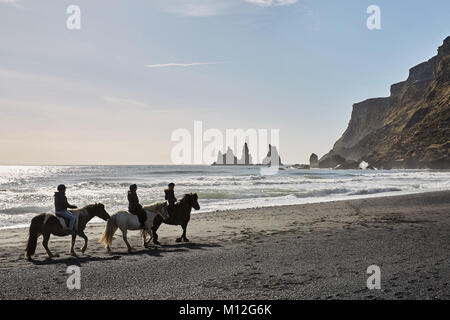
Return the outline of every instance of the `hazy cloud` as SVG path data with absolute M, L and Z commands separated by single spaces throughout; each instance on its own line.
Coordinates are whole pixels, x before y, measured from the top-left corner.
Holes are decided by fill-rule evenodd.
M 249 10 L 252 5 L 263 7 L 272 7 L 290 5 L 297 3 L 299 0 L 177 0 L 169 1 L 165 0 L 160 2 L 160 4 L 165 11 L 176 13 L 185 16 L 191 16 L 204 17 L 237 13 L 245 10 Z
M 245 0 L 246 2 L 254 4 L 260 6 L 270 7 L 273 6 L 281 6 L 290 5 L 294 4 L 298 2 L 298 0 Z
M 0 4 L 4 4 L 13 6 L 18 8 L 21 7 L 22 7 L 22 0 L 0 0 Z
M 174 63 L 156 64 L 147 65 L 144 67 L 151 68 L 155 68 L 174 67 L 188 67 L 202 65 L 212 65 L 219 64 L 221 63 L 213 62 L 195 62 L 191 63 Z

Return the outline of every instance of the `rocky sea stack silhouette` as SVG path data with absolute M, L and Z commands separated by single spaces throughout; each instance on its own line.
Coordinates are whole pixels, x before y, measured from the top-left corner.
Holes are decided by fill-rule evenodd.
M 242 153 L 242 157 L 239 159 L 235 156 L 231 148 L 229 146 L 226 153 L 218 152 L 217 160 L 211 165 L 258 165 L 275 166 L 279 166 L 283 165 L 281 161 L 281 158 L 276 147 L 269 144 L 269 148 L 268 152 L 266 156 L 261 163 L 254 164 L 252 156 L 249 152 L 248 144 L 246 142 L 243 147 Z

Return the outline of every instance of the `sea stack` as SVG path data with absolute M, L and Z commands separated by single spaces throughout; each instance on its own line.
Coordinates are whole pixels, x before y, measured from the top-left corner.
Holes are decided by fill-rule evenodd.
M 281 157 L 280 157 L 277 149 L 276 146 L 271 146 L 273 145 L 269 144 L 269 150 L 267 154 L 267 155 L 262 162 L 263 165 L 276 166 L 281 166 L 282 164 Z
M 251 165 L 252 163 L 252 158 L 250 152 L 249 154 L 249 149 L 247 143 L 245 143 L 243 147 L 242 155 L 241 159 L 238 160 L 238 164 L 245 165 Z
M 309 159 L 310 167 L 311 168 L 319 168 L 319 162 L 318 155 L 317 155 L 314 153 L 312 153 Z

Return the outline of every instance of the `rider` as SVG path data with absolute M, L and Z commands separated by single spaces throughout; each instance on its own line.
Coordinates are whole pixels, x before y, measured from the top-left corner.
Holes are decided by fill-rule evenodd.
M 65 185 L 62 184 L 57 187 L 58 192 L 55 192 L 54 196 L 55 200 L 55 214 L 64 218 L 70 219 L 69 220 L 69 228 L 72 234 L 76 234 L 75 233 L 73 229 L 76 218 L 75 217 L 72 213 L 67 210 L 68 208 L 73 209 L 77 209 L 77 206 L 71 205 L 68 202 L 66 195 L 65 196 L 66 189 Z
M 139 201 L 136 191 L 137 191 L 137 186 L 138 185 L 134 184 L 130 186 L 128 193 L 129 208 L 129 212 L 135 215 L 137 215 L 142 229 L 146 229 L 145 222 L 147 218 L 147 215 Z
M 175 196 L 174 191 L 175 184 L 173 183 L 169 183 L 168 187 L 169 188 L 164 190 L 165 194 L 165 200 L 169 201 L 168 202 L 168 208 L 169 210 L 173 208 L 177 200 Z

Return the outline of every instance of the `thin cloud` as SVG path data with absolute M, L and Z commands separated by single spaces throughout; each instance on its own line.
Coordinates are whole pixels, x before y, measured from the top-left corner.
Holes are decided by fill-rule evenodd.
M 268 7 L 281 6 L 291 5 L 296 3 L 299 1 L 297 0 L 245 0 L 246 2 L 260 6 Z
M 258 6 L 259 7 L 275 7 L 292 5 L 298 2 L 298 0 L 174 0 L 170 1 L 164 0 L 160 0 L 159 4 L 165 11 L 175 13 L 183 16 L 196 17 L 207 17 L 230 14 L 235 14 L 245 12 L 251 12 L 252 7 Z
M 216 65 L 221 63 L 213 62 L 194 62 L 192 63 L 171 63 L 159 64 L 155 64 L 145 65 L 145 67 L 150 68 L 156 68 L 175 67 L 187 67 L 203 65 Z
M 243 0 L 177 0 L 170 1 L 164 0 L 159 2 L 160 6 L 166 11 L 178 14 L 183 16 L 196 17 L 208 17 L 220 15 L 234 12 L 237 7 L 245 1 Z
M 22 8 L 23 6 L 22 1 L 20 0 L 0 0 L 0 4 L 4 4 L 13 6 L 17 8 Z

